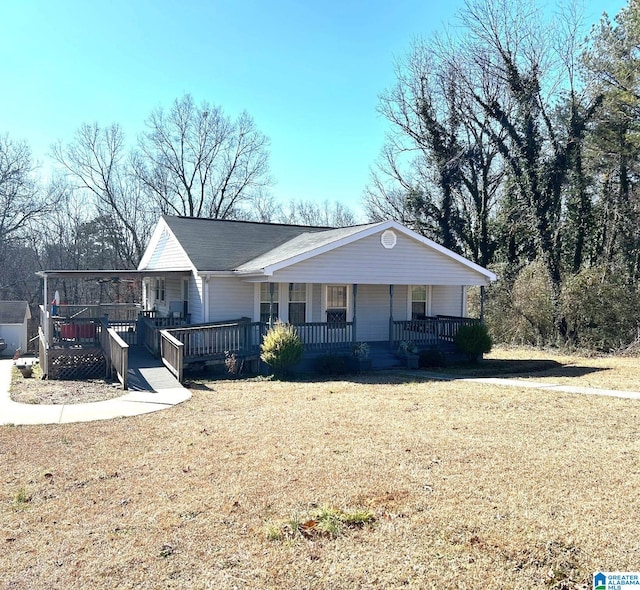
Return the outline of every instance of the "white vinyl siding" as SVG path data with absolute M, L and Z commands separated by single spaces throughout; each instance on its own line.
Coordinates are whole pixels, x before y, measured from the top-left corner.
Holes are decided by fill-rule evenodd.
M 162 234 L 148 263 L 145 267 L 147 269 L 188 269 L 192 267 L 188 258 L 174 237 L 166 230 Z
M 322 289 L 323 286 L 320 284 L 313 284 L 311 287 L 312 296 L 311 299 L 311 322 L 321 322 L 325 320 L 322 317 L 323 298 Z
M 358 341 L 384 341 L 388 340 L 389 334 L 389 314 L 390 310 L 389 285 L 359 285 L 357 293 L 356 316 L 356 328 L 357 332 L 356 337 Z M 394 308 L 396 307 L 395 302 L 397 288 L 394 292 Z
M 462 315 L 463 297 L 463 288 L 460 286 L 432 286 L 432 315 L 449 315 L 458 317 Z
M 211 322 L 233 320 L 243 317 L 251 317 L 254 306 L 254 301 L 255 285 L 252 283 L 247 283 L 235 278 L 213 277 L 209 279 L 209 302 L 208 300 L 209 317 L 204 321 Z
M 5 356 L 13 355 L 19 347 L 23 352 L 27 350 L 27 328 L 26 324 L 4 324 L 0 325 L 0 338 L 4 339 L 7 346 L 3 353 Z
M 203 279 L 199 278 L 192 278 L 189 279 L 189 312 L 191 316 L 191 323 L 202 323 L 205 321 L 204 316 L 204 308 L 203 303 L 204 299 L 203 294 Z
M 488 280 L 484 276 L 461 263 L 450 258 L 407 236 L 399 235 L 396 246 L 392 249 L 387 249 L 382 246 L 379 233 L 370 236 L 274 272 L 273 278 L 282 282 L 319 282 L 327 284 L 379 284 L 412 285 L 416 284 L 433 285 L 486 285 Z

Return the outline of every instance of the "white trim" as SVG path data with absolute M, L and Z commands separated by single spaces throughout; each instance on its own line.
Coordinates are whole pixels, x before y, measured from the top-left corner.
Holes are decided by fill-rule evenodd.
M 290 282 L 284 283 L 273 283 L 278 286 L 277 290 L 278 296 L 279 317 L 284 323 L 288 322 L 289 300 L 289 286 Z M 258 283 L 254 283 L 254 300 L 253 321 L 256 322 L 260 321 L 260 308 L 261 300 L 260 295 L 261 285 L 266 281 L 262 281 Z M 306 283 L 305 310 L 305 322 L 312 322 L 312 283 Z
M 328 295 L 328 287 L 333 286 L 346 286 L 347 296 L 346 321 L 349 322 L 353 321 L 353 285 L 345 283 L 327 283 L 322 285 L 321 317 L 320 322 L 326 322 L 327 301 Z
M 428 285 L 427 287 L 428 291 L 427 296 L 427 314 L 428 316 L 432 316 L 432 285 Z
M 461 288 L 462 288 L 461 306 L 461 317 L 466 317 L 467 313 L 467 287 L 463 285 Z

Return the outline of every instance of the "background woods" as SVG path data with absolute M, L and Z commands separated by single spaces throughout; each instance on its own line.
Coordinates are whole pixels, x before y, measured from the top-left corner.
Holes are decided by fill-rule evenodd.
M 638 135 L 639 111 L 638 58 L 640 5 L 634 0 L 612 20 L 605 14 L 587 37 L 577 5 L 561 6 L 553 15 L 529 1 L 484 0 L 467 2 L 453 30 L 430 39 L 417 40 L 397 66 L 397 82 L 380 97 L 380 111 L 390 124 L 388 138 L 365 194 L 365 205 L 372 219 L 391 216 L 498 273 L 500 280 L 489 289 L 487 321 L 499 340 L 535 344 L 566 344 L 607 350 L 627 345 L 637 338 L 639 252 L 638 211 Z
M 566 3 L 549 12 L 531 0 L 468 0 L 453 26 L 430 38 L 416 39 L 405 56 L 397 61 L 395 82 L 379 96 L 379 111 L 388 123 L 387 138 L 364 191 L 363 210 L 370 221 L 392 218 L 495 271 L 500 279 L 487 290 L 486 319 L 497 340 L 533 344 L 565 344 L 607 350 L 627 346 L 637 340 L 639 324 L 640 238 L 639 168 L 640 164 L 640 1 L 633 0 L 614 18 L 604 15 L 590 31 L 576 4 Z M 0 298 L 40 302 L 42 293 L 33 271 L 45 268 L 135 268 L 155 222 L 161 213 L 330 226 L 350 225 L 363 219 L 329 196 L 322 204 L 301 199 L 279 203 L 269 168 L 269 139 L 247 112 L 230 118 L 220 106 L 183 96 L 167 107 L 152 110 L 139 137 L 131 139 L 118 124 L 82 123 L 71 142 L 53 144 L 50 155 L 54 164 L 47 176 L 33 160 L 26 142 L 0 135 Z M 116 299 L 133 296 L 124 285 L 91 285 L 64 293 L 69 300 L 90 296 Z

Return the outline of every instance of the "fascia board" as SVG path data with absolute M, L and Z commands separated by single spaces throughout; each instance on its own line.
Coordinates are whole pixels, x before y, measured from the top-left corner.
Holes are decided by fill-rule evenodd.
M 199 271 L 194 268 L 194 272 L 197 277 L 203 277 L 201 278 L 210 277 L 234 277 L 238 276 L 238 273 L 231 271 Z

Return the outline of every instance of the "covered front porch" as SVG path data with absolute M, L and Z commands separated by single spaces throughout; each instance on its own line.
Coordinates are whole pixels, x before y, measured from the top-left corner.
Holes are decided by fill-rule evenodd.
M 44 374 L 51 378 L 79 378 L 94 376 L 96 371 L 118 376 L 126 387 L 128 348 L 142 345 L 158 358 L 181 380 L 185 368 L 223 363 L 231 356 L 244 360 L 258 360 L 263 336 L 275 321 L 285 321 L 294 326 L 303 343 L 307 360 L 328 353 L 349 355 L 357 342 L 370 343 L 373 368 L 387 368 L 390 359 L 403 343 L 411 343 L 418 349 L 436 347 L 445 352 L 452 351 L 454 338 L 460 326 L 481 321 L 466 317 L 466 288 L 458 286 L 255 282 L 224 278 L 205 288 L 185 271 L 158 273 L 159 278 L 145 279 L 147 283 L 141 304 L 122 304 L 106 303 L 81 305 L 47 304 L 40 307 L 40 355 Z M 213 321 L 193 321 L 189 308 L 213 310 L 215 304 L 223 309 L 253 310 L 253 317 L 247 314 Z M 45 271 L 45 291 L 47 295 L 47 280 L 60 276 L 85 278 L 90 274 L 83 271 Z M 124 271 L 139 276 L 149 277 L 149 272 Z M 234 295 L 227 302 L 221 294 L 230 292 Z M 204 302 L 194 299 L 193 293 L 202 294 Z M 166 305 L 154 299 L 154 295 L 161 296 Z
M 258 360 L 263 337 L 271 325 L 267 322 L 252 322 L 248 319 L 229 322 L 164 329 L 159 331 L 159 348 L 157 352 L 178 378 L 182 379 L 183 371 L 190 366 L 223 363 L 232 355 L 242 360 Z M 372 368 L 388 368 L 398 363 L 388 364 L 403 343 L 411 343 L 418 350 L 436 347 L 444 352 L 455 351 L 454 338 L 460 326 L 474 324 L 481 320 L 472 318 L 446 317 L 442 316 L 408 321 L 392 321 L 390 325 L 390 339 L 385 341 L 369 341 L 372 357 Z M 323 354 L 343 354 L 350 355 L 355 344 L 362 341 L 357 339 L 357 322 L 292 323 L 304 346 L 305 356 L 308 360 Z

